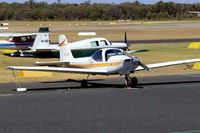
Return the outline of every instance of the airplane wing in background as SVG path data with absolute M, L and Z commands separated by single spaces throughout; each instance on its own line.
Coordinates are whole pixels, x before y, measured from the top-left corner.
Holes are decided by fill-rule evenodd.
M 28 36 L 36 35 L 38 33 L 2 33 L 1 32 L 0 37 L 15 37 Z

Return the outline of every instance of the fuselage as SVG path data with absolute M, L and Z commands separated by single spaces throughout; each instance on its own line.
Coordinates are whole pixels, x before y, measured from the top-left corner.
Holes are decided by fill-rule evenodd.
M 11 36 L 9 37 L 5 40 L 1 40 L 0 43 L 0 49 L 5 49 L 20 50 L 29 50 L 31 46 L 32 48 L 34 41 L 34 40 L 36 36 L 34 35 L 30 35 L 32 36 L 17 36 L 13 37 Z
M 119 72 L 123 69 L 124 65 L 124 61 L 126 60 L 130 60 L 133 59 L 129 57 L 122 52 L 122 50 L 111 48 L 104 48 L 106 49 L 101 49 L 95 52 L 91 57 L 79 58 L 75 58 L 74 60 L 70 61 L 70 63 L 68 67 L 77 68 L 84 68 L 93 69 L 100 70 L 98 69 L 106 70 L 108 75 L 113 74 L 119 74 Z M 139 66 L 137 64 L 134 69 Z

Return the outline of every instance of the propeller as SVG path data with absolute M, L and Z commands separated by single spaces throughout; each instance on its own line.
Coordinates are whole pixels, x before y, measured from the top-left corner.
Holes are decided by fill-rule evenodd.
M 125 31 L 124 36 L 124 41 L 127 45 L 128 44 L 127 37 L 127 33 Z
M 142 67 L 143 68 L 145 68 L 143 69 L 149 72 L 151 72 L 151 70 L 148 66 L 141 62 L 140 58 L 138 57 L 133 57 L 127 54 L 126 55 L 131 58 L 133 62 L 135 61 L 139 63 L 138 65 Z
M 128 42 L 127 37 L 127 33 L 125 31 L 124 36 L 124 43 L 128 44 L 127 45 L 127 49 L 126 50 L 130 51 Z
M 150 72 L 151 72 L 151 70 L 148 66 L 144 64 L 140 61 L 139 60 L 139 65 L 145 69 L 146 70 Z
M 149 72 L 151 72 L 151 70 L 148 66 L 141 62 L 140 58 L 138 57 L 134 57 L 128 56 L 132 58 L 132 60 L 134 60 L 139 63 L 138 65 L 142 67 L 143 68 L 145 68 L 143 69 Z

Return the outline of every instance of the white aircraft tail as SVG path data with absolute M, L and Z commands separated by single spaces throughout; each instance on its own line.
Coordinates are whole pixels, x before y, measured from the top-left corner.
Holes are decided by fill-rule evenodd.
M 40 28 L 38 33 L 37 34 L 34 42 L 32 48 L 31 46 L 31 51 L 34 52 L 41 50 L 48 49 L 50 43 L 49 34 L 50 34 L 49 29 L 48 27 L 44 27 Z
M 60 54 L 60 61 L 63 62 L 69 62 L 73 60 L 74 60 L 74 58 L 72 54 L 71 50 L 69 46 L 69 44 L 65 35 L 59 35 L 59 40 Z

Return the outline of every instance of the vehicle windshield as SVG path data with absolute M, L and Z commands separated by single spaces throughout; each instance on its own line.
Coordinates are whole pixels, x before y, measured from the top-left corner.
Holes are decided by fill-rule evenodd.
M 105 56 L 106 62 L 110 57 L 114 56 L 119 55 L 124 55 L 124 54 L 121 50 L 117 49 L 109 49 L 111 50 L 107 50 L 105 53 Z
M 102 50 L 99 50 L 95 52 L 92 56 L 92 57 L 95 61 L 100 62 L 102 61 Z

